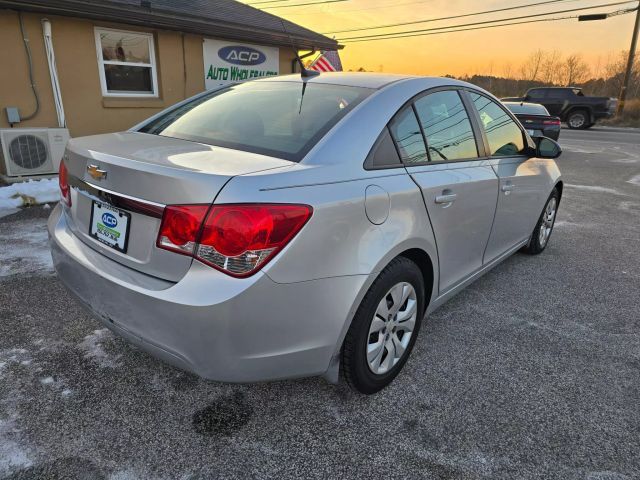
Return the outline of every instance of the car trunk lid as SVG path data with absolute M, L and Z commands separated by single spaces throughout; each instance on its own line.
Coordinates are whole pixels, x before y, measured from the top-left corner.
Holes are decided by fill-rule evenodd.
M 234 176 L 293 165 L 290 161 L 178 139 L 133 132 L 126 132 L 79 138 L 70 141 L 64 159 L 72 189 L 72 205 L 67 214 L 74 234 L 98 252 L 130 268 L 170 281 L 178 281 L 187 272 L 192 259 L 155 247 L 164 206 L 174 204 L 211 204 L 224 185 Z M 121 232 L 126 238 L 126 248 L 117 249 L 102 242 L 91 233 L 93 217 L 114 206 L 117 210 L 107 210 L 118 217 L 118 212 L 123 212 L 129 226 Z

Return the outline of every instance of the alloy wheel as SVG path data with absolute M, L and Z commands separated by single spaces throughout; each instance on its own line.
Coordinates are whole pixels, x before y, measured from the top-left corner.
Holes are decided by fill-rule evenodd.
M 551 234 L 551 232 L 553 227 L 557 209 L 557 199 L 553 197 L 549 199 L 542 216 L 542 220 L 539 233 L 539 239 L 538 239 L 540 247 L 545 247 Z
M 380 301 L 370 325 L 367 347 L 367 361 L 369 368 L 374 374 L 381 375 L 390 371 L 405 355 L 416 324 L 417 312 L 417 297 L 415 289 L 410 283 L 400 282 L 393 286 Z
M 583 113 L 577 113 L 577 114 L 573 114 L 569 119 L 569 123 L 571 127 L 575 128 L 579 128 L 583 127 L 586 122 L 586 119 Z

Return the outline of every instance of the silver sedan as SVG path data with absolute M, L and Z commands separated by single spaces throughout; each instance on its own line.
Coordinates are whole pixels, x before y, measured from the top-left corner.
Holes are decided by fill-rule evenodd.
M 423 317 L 514 252 L 539 253 L 547 247 L 564 186 L 554 159 L 562 152 L 556 143 L 544 138 L 535 143 L 496 97 L 472 85 L 452 79 L 340 73 L 304 78 L 295 75 L 248 82 L 203 93 L 158 114 L 126 132 L 72 139 L 60 168 L 61 203 L 54 209 L 48 224 L 55 267 L 63 282 L 105 326 L 160 358 L 211 380 L 245 382 L 320 375 L 335 383 L 341 375 L 355 390 L 371 394 L 387 386 L 403 368 L 415 343 Z

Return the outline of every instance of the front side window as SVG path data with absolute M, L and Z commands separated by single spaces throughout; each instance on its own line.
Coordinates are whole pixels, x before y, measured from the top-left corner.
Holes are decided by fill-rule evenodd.
M 425 135 L 430 156 L 432 161 L 441 161 L 478 158 L 478 153 L 472 127 L 462 100 L 456 91 L 441 91 L 419 98 L 415 103 L 416 110 Z
M 545 91 L 543 90 L 536 89 L 536 90 L 530 90 L 527 96 L 531 99 L 535 99 L 539 100 L 543 99 L 545 95 Z
M 523 133 L 519 127 L 506 112 L 504 109 L 495 102 L 487 97 L 472 92 L 468 92 L 478 113 L 489 144 L 491 156 L 512 156 L 524 153 L 525 147 Z
M 95 33 L 99 70 L 103 96 L 157 96 L 157 79 L 153 39 L 152 34 L 106 29 L 96 29 Z
M 268 155 L 290 160 L 298 161 L 349 111 L 371 93 L 372 89 L 328 84 L 281 81 L 250 81 L 213 91 L 178 107 L 155 119 L 141 128 L 141 132 L 176 138 Z
M 408 164 L 416 163 L 420 163 L 428 161 L 428 157 L 422 133 L 416 117 L 412 108 L 408 107 L 401 111 L 394 119 L 390 125 L 390 130 L 393 138 L 398 148 L 402 161 Z

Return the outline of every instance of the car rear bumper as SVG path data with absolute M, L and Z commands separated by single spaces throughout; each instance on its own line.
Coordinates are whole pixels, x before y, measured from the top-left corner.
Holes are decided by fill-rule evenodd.
M 185 276 L 175 284 L 137 272 L 97 253 L 73 235 L 67 225 L 62 205 L 58 205 L 51 214 L 48 224 L 54 266 L 63 283 L 107 327 L 152 354 L 172 364 L 206 378 L 225 382 L 248 382 L 317 375 L 327 371 L 352 316 L 356 297 L 367 279 L 367 275 L 329 278 L 286 284 L 278 284 L 261 272 L 246 279 L 235 279 L 195 261 Z

